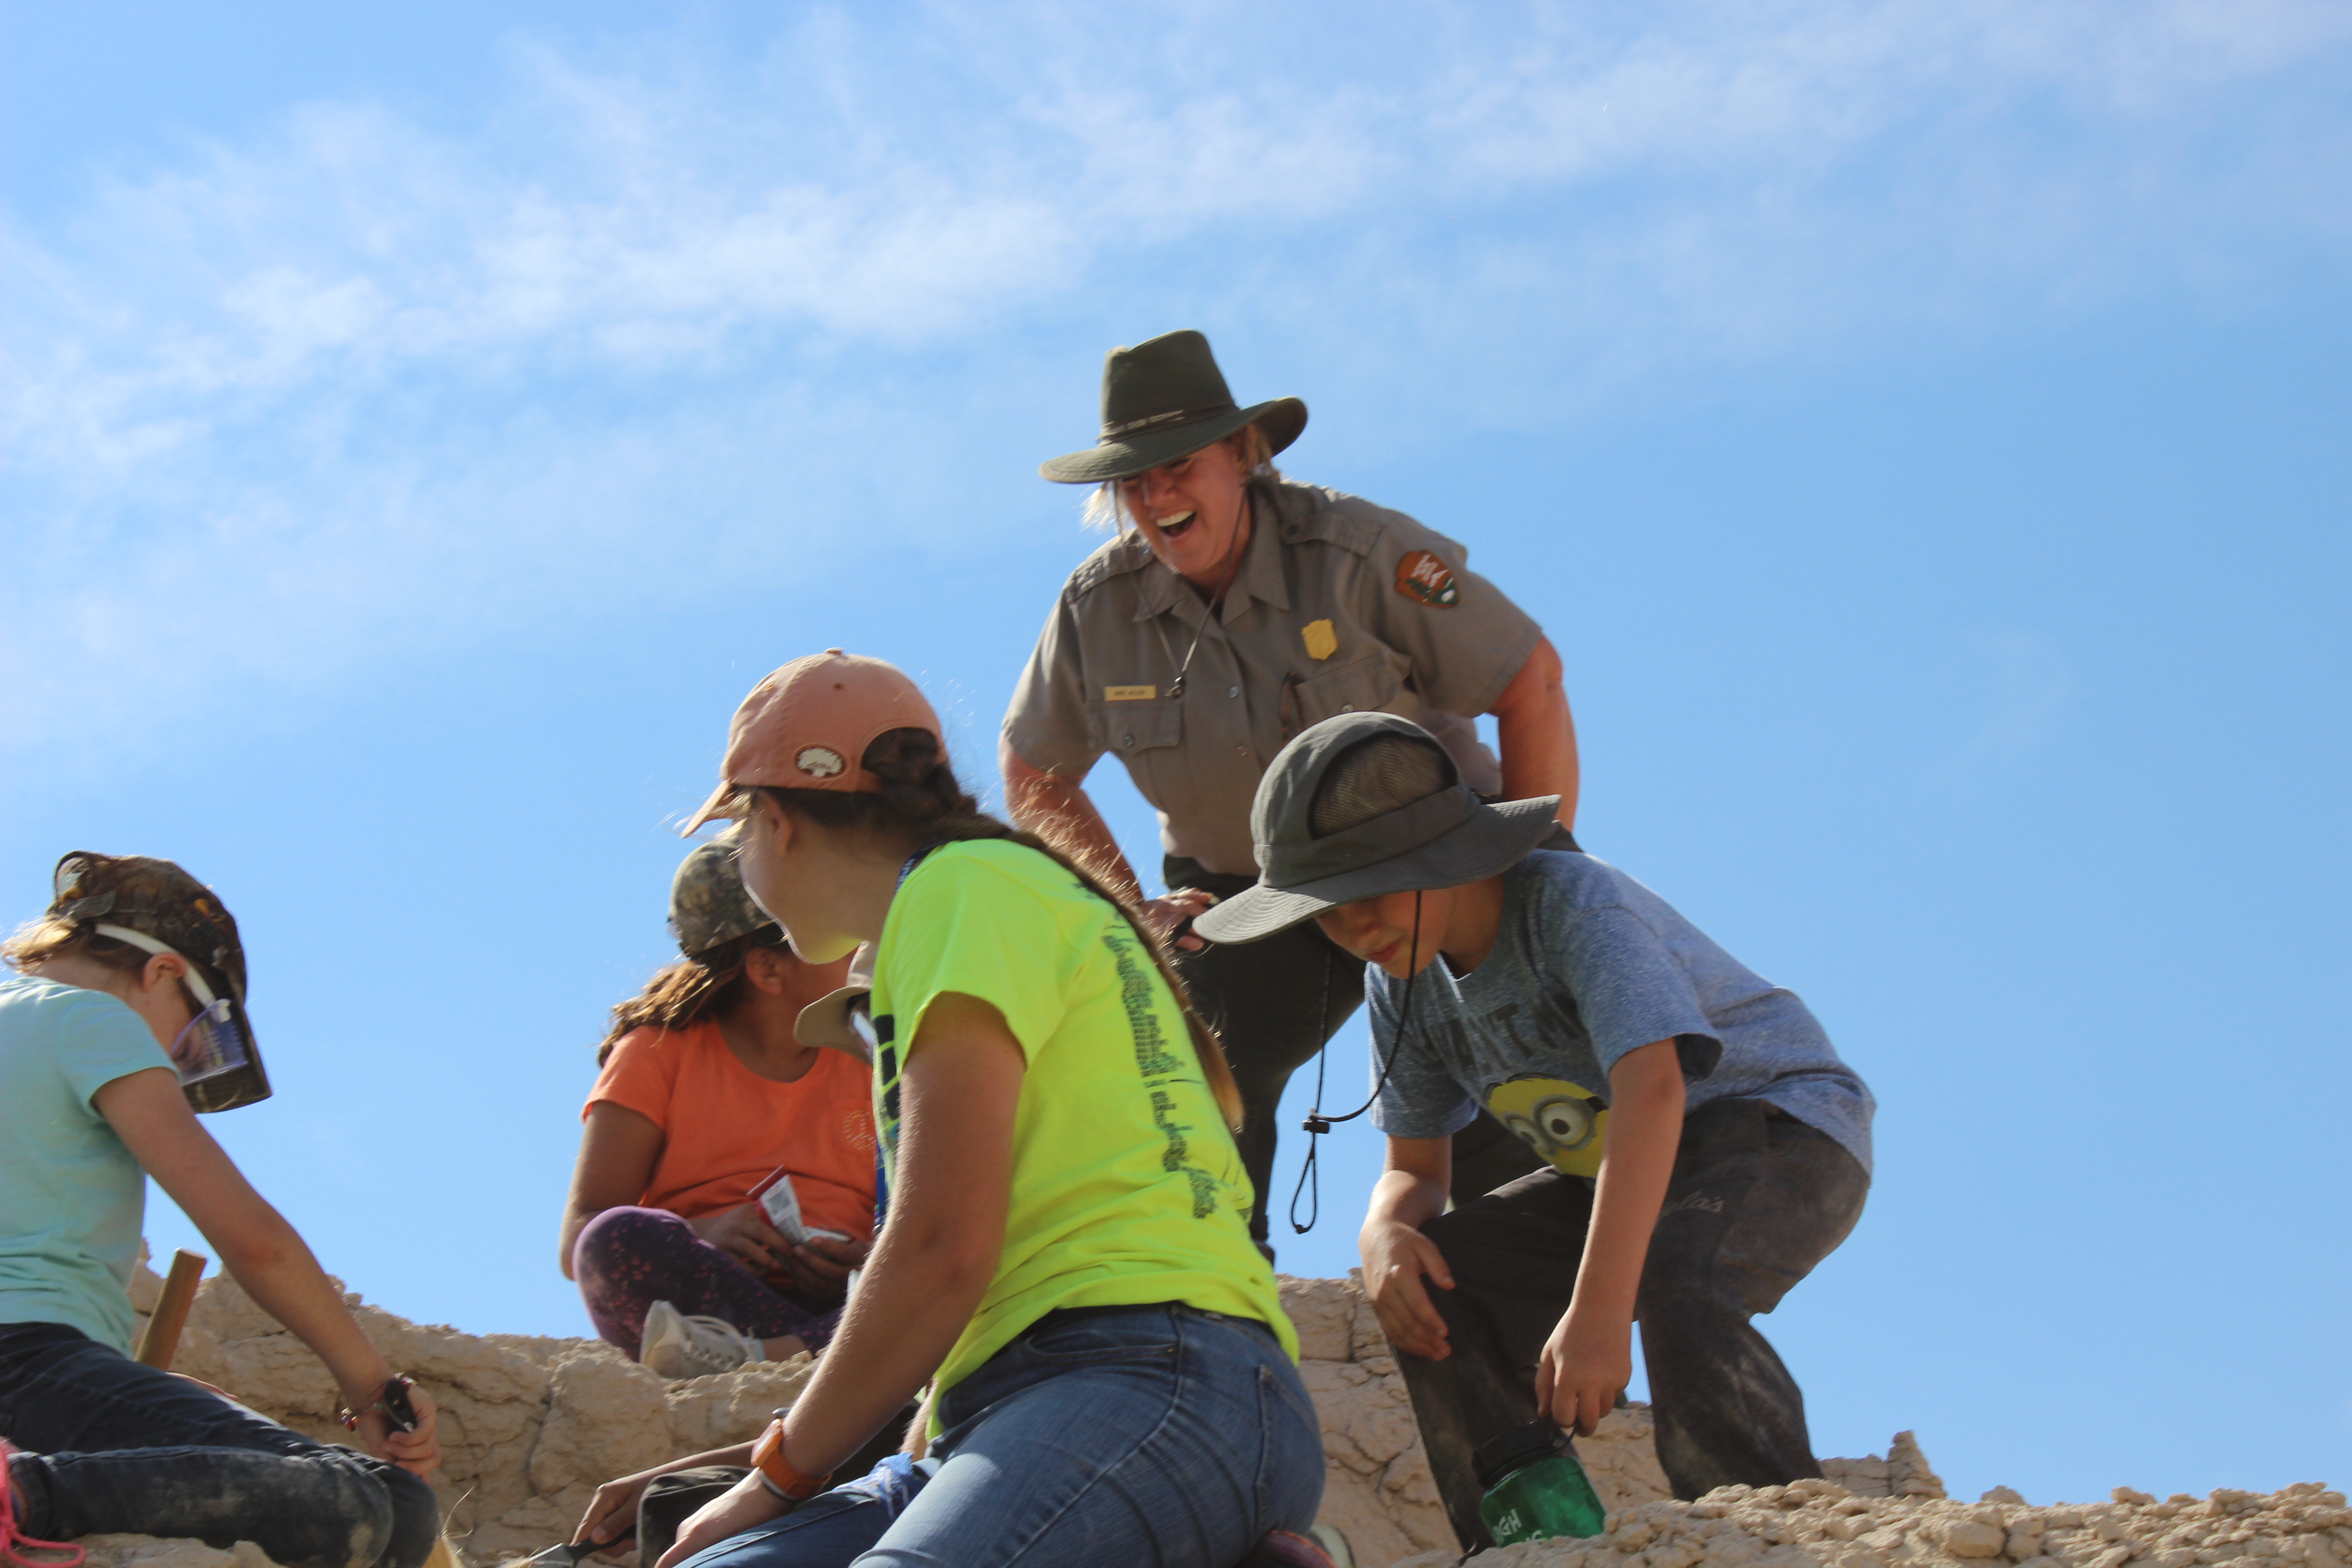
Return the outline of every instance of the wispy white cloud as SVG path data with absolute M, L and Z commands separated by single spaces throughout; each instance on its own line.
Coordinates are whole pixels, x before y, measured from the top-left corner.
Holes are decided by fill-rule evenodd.
M 2024 759 L 2053 735 L 2074 695 L 2076 682 L 2068 660 L 2047 638 L 2030 632 L 2008 629 L 1979 633 L 1970 639 L 1966 671 L 1959 682 L 1975 714 L 1958 727 L 1959 742 L 1948 772 L 1955 781 L 1969 787 Z
M 1173 7 L 1074 21 L 1065 7 L 813 12 L 740 59 L 677 40 L 625 64 L 550 41 L 517 45 L 506 98 L 426 121 L 367 102 L 295 105 L 252 140 L 200 146 L 173 166 L 118 173 L 59 223 L 5 228 L 9 572 L 0 658 L 16 670 L 66 645 L 86 687 L 46 685 L 57 707 L 13 711 L 11 741 L 36 743 L 125 668 L 292 682 L 423 641 L 461 647 L 493 595 L 500 626 L 612 597 L 688 591 L 675 544 L 647 516 L 723 516 L 755 480 L 845 497 L 914 424 L 945 430 L 940 460 L 966 463 L 998 428 L 973 405 L 1025 395 L 1026 345 L 1082 324 L 1115 335 L 1186 317 L 1331 367 L 1335 384 L 1453 388 L 1394 417 L 1528 423 L 1613 387 L 1668 388 L 1692 370 L 1851 353 L 1920 329 L 1973 331 L 2150 294 L 2228 300 L 2295 262 L 2344 265 L 2352 127 L 2342 93 L 2352 22 L 2342 7 L 2283 0 L 2069 6 L 1851 2 L 1594 10 L 1580 5 L 1266 15 L 1262 8 Z M 918 525 L 884 505 L 865 537 L 808 544 L 855 552 Z

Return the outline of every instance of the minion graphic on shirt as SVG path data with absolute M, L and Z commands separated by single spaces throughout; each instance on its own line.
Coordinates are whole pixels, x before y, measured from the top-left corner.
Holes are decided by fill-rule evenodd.
M 1496 1085 L 1486 1097 L 1486 1109 L 1549 1163 L 1563 1173 L 1591 1178 L 1597 1175 L 1601 1158 L 1608 1108 L 1593 1092 L 1563 1079 L 1533 1075 L 1515 1077 Z

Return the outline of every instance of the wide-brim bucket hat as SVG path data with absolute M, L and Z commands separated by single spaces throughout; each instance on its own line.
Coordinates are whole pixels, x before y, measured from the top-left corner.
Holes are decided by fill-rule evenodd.
M 1039 468 L 1043 478 L 1059 483 L 1093 484 L 1129 478 L 1184 457 L 1255 423 L 1264 432 L 1271 452 L 1280 453 L 1297 439 L 1308 419 L 1306 405 L 1297 397 L 1277 398 L 1244 407 L 1236 404 L 1202 332 L 1182 329 L 1130 347 L 1116 347 L 1107 355 L 1103 380 L 1101 437 L 1095 447 L 1048 460 Z
M 1555 835 L 1559 795 L 1486 804 L 1467 785 L 1434 736 L 1410 721 L 1382 712 L 1336 715 L 1307 729 L 1283 748 L 1262 779 L 1253 804 L 1252 828 L 1260 882 L 1195 917 L 1192 929 L 1214 943 L 1244 943 L 1269 937 L 1335 907 L 1384 894 L 1454 886 L 1499 874 Z M 1328 773 L 1356 749 L 1390 735 L 1433 751 L 1445 783 L 1436 791 L 1318 837 L 1310 828 Z

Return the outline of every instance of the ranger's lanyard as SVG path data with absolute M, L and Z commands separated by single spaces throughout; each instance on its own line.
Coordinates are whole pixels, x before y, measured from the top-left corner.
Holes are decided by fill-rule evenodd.
M 1239 525 L 1242 514 L 1249 516 L 1254 528 L 1255 519 L 1250 497 L 1245 486 L 1242 505 L 1244 512 L 1236 517 L 1236 525 L 1227 548 L 1227 561 L 1218 589 L 1207 603 L 1202 621 L 1194 629 L 1192 637 L 1167 692 L 1169 699 L 1180 698 L 1184 691 L 1190 666 L 1211 620 L 1216 617 L 1239 570 L 1244 530 Z M 1154 616 L 1151 623 L 1163 647 L 1163 656 L 1170 662 L 1176 662 L 1159 616 Z

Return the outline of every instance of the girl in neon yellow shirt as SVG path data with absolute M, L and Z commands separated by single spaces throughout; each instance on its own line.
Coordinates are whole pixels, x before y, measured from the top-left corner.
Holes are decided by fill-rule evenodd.
M 699 817 L 740 816 L 744 883 L 812 963 L 877 943 L 869 1029 L 887 1216 L 837 1336 L 807 1391 L 750 1454 L 754 1473 L 688 1521 L 659 1567 L 830 1568 L 853 1563 L 1160 1564 L 1215 1568 L 1311 1548 L 1261 1540 L 1310 1527 L 1323 1480 L 1318 1422 L 1296 1373 L 1297 1339 L 1247 1228 L 1253 1197 L 1230 1132 L 1239 1101 L 1220 1051 L 1171 984 L 1160 952 L 1097 883 L 1039 842 L 981 814 L 947 765 L 935 716 L 911 681 L 888 665 L 833 652 L 788 664 L 757 687 L 736 715 L 721 785 Z M 867 1476 L 826 1492 L 831 1473 L 929 1381 L 933 1390 L 927 1457 L 896 1456 Z

